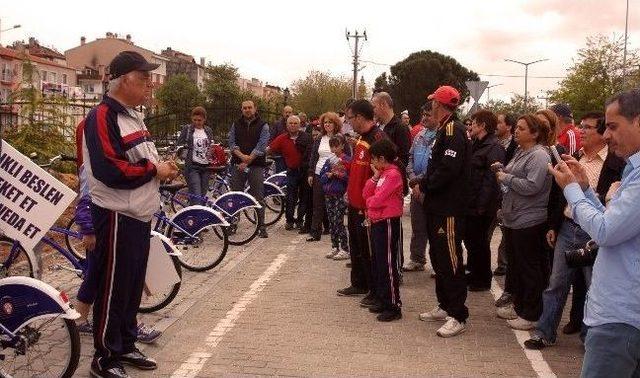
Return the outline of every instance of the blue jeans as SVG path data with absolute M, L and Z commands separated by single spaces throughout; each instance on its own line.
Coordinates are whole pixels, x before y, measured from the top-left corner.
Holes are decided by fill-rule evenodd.
M 207 169 L 192 168 L 187 170 L 186 179 L 187 179 L 188 189 L 190 193 L 198 197 L 190 197 L 190 205 L 202 205 L 203 201 L 199 197 L 202 197 L 206 196 L 208 189 L 210 173 L 211 172 Z
M 543 305 L 543 312 L 538 321 L 535 334 L 542 337 L 551 343 L 555 342 L 557 335 L 557 329 L 561 320 L 562 314 L 576 269 L 567 266 L 564 254 L 565 250 L 572 249 L 583 248 L 587 242 L 591 239 L 589 235 L 581 229 L 578 225 L 571 221 L 565 220 L 562 225 L 556 240 L 552 270 L 548 286 L 544 291 L 542 295 Z M 590 284 L 591 278 L 592 266 L 583 268 L 587 289 Z
M 632 326 L 621 323 L 612 323 L 588 328 L 585 345 L 585 352 L 582 369 L 581 377 L 585 378 L 608 377 L 627 377 L 640 378 L 640 330 Z

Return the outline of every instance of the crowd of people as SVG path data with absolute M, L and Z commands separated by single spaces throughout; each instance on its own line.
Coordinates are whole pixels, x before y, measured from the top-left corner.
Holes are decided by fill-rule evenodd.
M 401 284 L 404 272 L 423 271 L 431 264 L 438 306 L 419 315 L 420 320 L 443 323 L 436 335 L 447 338 L 459 335 L 468 329 L 469 311 L 465 303 L 469 292 L 490 291 L 493 276 L 505 275 L 504 293 L 495 303 L 497 316 L 506 320 L 509 327 L 533 332 L 524 347 L 535 350 L 554 345 L 567 296 L 573 287 L 571 317 L 563 332 L 580 333 L 585 345 L 583 376 L 637 376 L 640 372 L 640 225 L 634 221 L 640 193 L 640 89 L 622 92 L 603 105 L 605 114 L 594 110 L 575 121 L 569 106 L 561 103 L 532 114 L 496 114 L 488 110 L 476 111 L 464 124 L 457 116 L 462 97 L 457 89 L 444 84 L 428 95 L 418 124 L 410 127 L 407 111 L 396 117 L 392 96 L 381 91 L 369 100 L 349 100 L 341 113 L 322 113 L 317 126 L 308 123 L 305 115 L 285 106 L 282 118 L 271 126 L 260 118 L 253 101 L 242 102 L 242 115 L 230 128 L 228 142 L 231 153 L 231 188 L 238 191 L 248 183 L 251 194 L 262 203 L 264 172 L 268 156 L 274 157 L 276 170 L 287 172 L 285 230 L 307 234 L 310 244 L 330 233 L 331 244 L 325 257 L 335 260 L 349 260 L 349 285 L 336 291 L 339 296 L 360 296 L 359 305 L 374 313 L 381 323 L 402 318 Z M 92 294 L 84 301 L 96 303 L 93 314 L 95 354 L 91 373 L 97 376 L 126 376 L 122 362 L 144 369 L 155 369 L 155 361 L 143 355 L 134 345 L 139 328 L 135 319 L 149 247 L 149 224 L 160 181 L 178 176 L 175 162 L 160 162 L 141 117 L 134 109 L 149 93 L 148 72 L 156 66 L 129 52 L 118 55 L 112 63 L 112 90 L 79 127 L 79 154 L 83 159 L 94 235 Z M 203 194 L 207 180 L 207 150 L 213 142 L 204 109 L 196 108 L 179 138 L 188 146 L 184 175 L 193 194 Z M 409 193 L 411 228 L 409 260 L 405 262 L 402 240 L 404 202 Z M 491 271 L 491 239 L 499 226 L 501 239 L 496 270 Z M 260 237 L 267 237 L 263 209 L 258 216 Z

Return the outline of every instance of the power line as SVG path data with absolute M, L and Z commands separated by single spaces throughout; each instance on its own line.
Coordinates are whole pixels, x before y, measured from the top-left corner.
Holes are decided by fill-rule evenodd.
M 388 67 L 392 66 L 391 64 L 375 62 L 374 61 L 362 60 L 361 61 L 363 62 L 372 64 L 377 65 L 386 66 L 390 66 Z
M 514 75 L 494 74 L 477 74 L 480 76 L 494 77 L 511 78 L 523 78 L 526 76 L 522 75 Z M 546 79 L 563 79 L 567 77 L 565 76 L 528 76 L 529 78 Z

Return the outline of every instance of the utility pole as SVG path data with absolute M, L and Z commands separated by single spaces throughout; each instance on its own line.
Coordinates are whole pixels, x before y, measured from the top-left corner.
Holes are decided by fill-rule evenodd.
M 519 64 L 524 66 L 525 67 L 524 96 L 524 112 L 528 111 L 527 110 L 528 100 L 528 71 L 529 65 L 549 60 L 550 59 L 542 59 L 525 63 L 526 62 L 522 62 L 510 59 L 505 59 L 505 61 L 506 61 Z
M 353 54 L 353 77 L 352 94 L 354 99 L 357 99 L 357 90 L 358 82 L 357 80 L 359 68 L 359 40 L 363 38 L 367 42 L 367 37 L 366 30 L 361 34 L 356 30 L 353 34 L 345 29 L 345 37 L 350 44 L 350 39 L 355 39 L 355 48 L 352 50 Z

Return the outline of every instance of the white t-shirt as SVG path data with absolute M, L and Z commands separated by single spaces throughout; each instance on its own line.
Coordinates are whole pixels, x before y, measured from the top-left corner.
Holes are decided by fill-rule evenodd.
M 195 128 L 193 134 L 193 139 L 192 160 L 193 162 L 204 165 L 209 165 L 208 152 L 211 142 L 208 137 L 204 129 Z
M 319 158 L 315 168 L 315 174 L 319 174 L 327 159 L 331 156 L 331 152 L 329 142 L 330 137 L 327 135 L 325 135 L 321 138 L 318 150 Z

